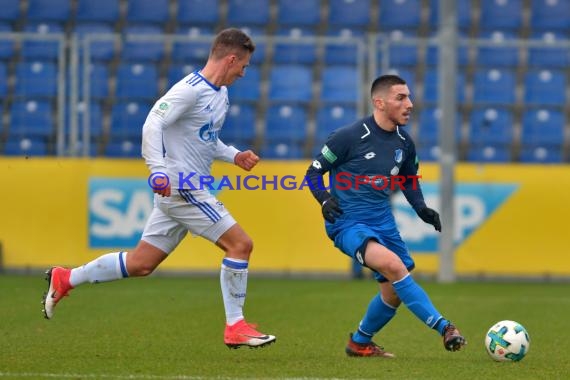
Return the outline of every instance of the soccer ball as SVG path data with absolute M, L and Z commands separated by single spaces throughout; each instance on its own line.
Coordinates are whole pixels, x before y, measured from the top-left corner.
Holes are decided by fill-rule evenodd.
M 485 348 L 493 360 L 498 361 L 519 361 L 523 359 L 528 352 L 530 344 L 530 340 L 529 335 L 525 328 L 520 324 L 514 321 L 508 320 L 499 321 L 489 329 L 485 338 Z

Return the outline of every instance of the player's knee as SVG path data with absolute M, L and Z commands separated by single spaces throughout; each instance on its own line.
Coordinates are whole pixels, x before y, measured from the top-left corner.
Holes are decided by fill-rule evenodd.
M 228 253 L 229 253 L 233 256 L 238 258 L 248 260 L 253 248 L 253 242 L 248 236 L 236 242 L 228 249 Z

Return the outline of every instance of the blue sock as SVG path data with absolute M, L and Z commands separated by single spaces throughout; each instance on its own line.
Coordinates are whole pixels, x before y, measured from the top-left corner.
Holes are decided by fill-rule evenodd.
M 377 294 L 371 301 L 364 317 L 360 323 L 358 330 L 354 333 L 352 338 L 355 343 L 368 343 L 376 333 L 392 319 L 396 312 L 396 308 L 385 303 L 382 299 L 380 294 Z
M 448 323 L 434 306 L 425 291 L 416 283 L 412 277 L 408 274 L 407 276 L 400 280 L 393 283 L 393 286 L 397 295 L 413 314 L 429 327 L 438 331 L 442 336 L 444 328 Z

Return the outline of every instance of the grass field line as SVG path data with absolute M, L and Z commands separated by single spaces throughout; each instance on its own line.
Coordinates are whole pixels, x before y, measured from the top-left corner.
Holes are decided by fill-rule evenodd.
M 126 379 L 139 380 L 137 379 L 150 380 L 208 380 L 212 379 L 219 380 L 255 380 L 259 379 L 268 380 L 344 380 L 344 378 L 327 378 L 311 377 L 277 378 L 265 377 L 261 378 L 249 377 L 240 378 L 232 377 L 219 377 L 199 376 L 177 375 L 123 375 L 101 374 L 60 373 L 28 373 L 0 372 L 0 378 L 31 378 L 40 379 L 44 378 L 49 379 L 53 378 L 60 379 L 72 378 L 75 379 L 117 379 L 121 380 Z M 351 380 L 367 380 L 365 379 L 359 379 L 351 378 Z

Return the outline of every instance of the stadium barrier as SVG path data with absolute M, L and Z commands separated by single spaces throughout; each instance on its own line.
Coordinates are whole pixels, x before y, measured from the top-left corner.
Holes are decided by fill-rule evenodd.
M 0 167 L 5 178 L 0 189 L 0 195 L 5 202 L 0 220 L 0 239 L 3 243 L 5 268 L 15 270 L 37 270 L 57 264 L 74 266 L 82 264 L 106 252 L 131 249 L 138 240 L 152 206 L 152 195 L 148 182 L 148 172 L 142 160 L 23 158 L 0 158 Z M 482 165 L 458 164 L 456 170 L 457 186 L 454 199 L 456 212 L 455 238 L 456 242 L 455 269 L 458 276 L 570 277 L 570 257 L 567 250 L 567 217 L 570 213 L 570 204 L 564 201 L 570 184 L 570 167 L 559 165 Z M 251 271 L 285 274 L 348 274 L 351 263 L 346 256 L 340 254 L 326 236 L 319 208 L 308 189 L 298 187 L 294 189 L 236 190 L 221 188 L 217 195 L 253 239 L 255 247 L 251 263 Z M 437 272 L 437 233 L 415 215 L 400 193 L 394 197 L 394 207 L 399 227 L 416 261 L 418 274 L 432 275 Z M 210 242 L 188 236 L 161 267 L 162 271 L 218 271 L 222 253 Z M 252 173 L 258 176 L 290 176 L 302 180 L 310 161 L 262 161 Z M 426 164 L 421 167 L 422 185 L 428 205 L 439 209 L 438 185 L 439 171 L 437 165 Z M 232 165 L 217 162 L 212 173 L 215 177 L 244 175 L 243 171 Z M 451 228 L 443 220 L 443 228 Z

